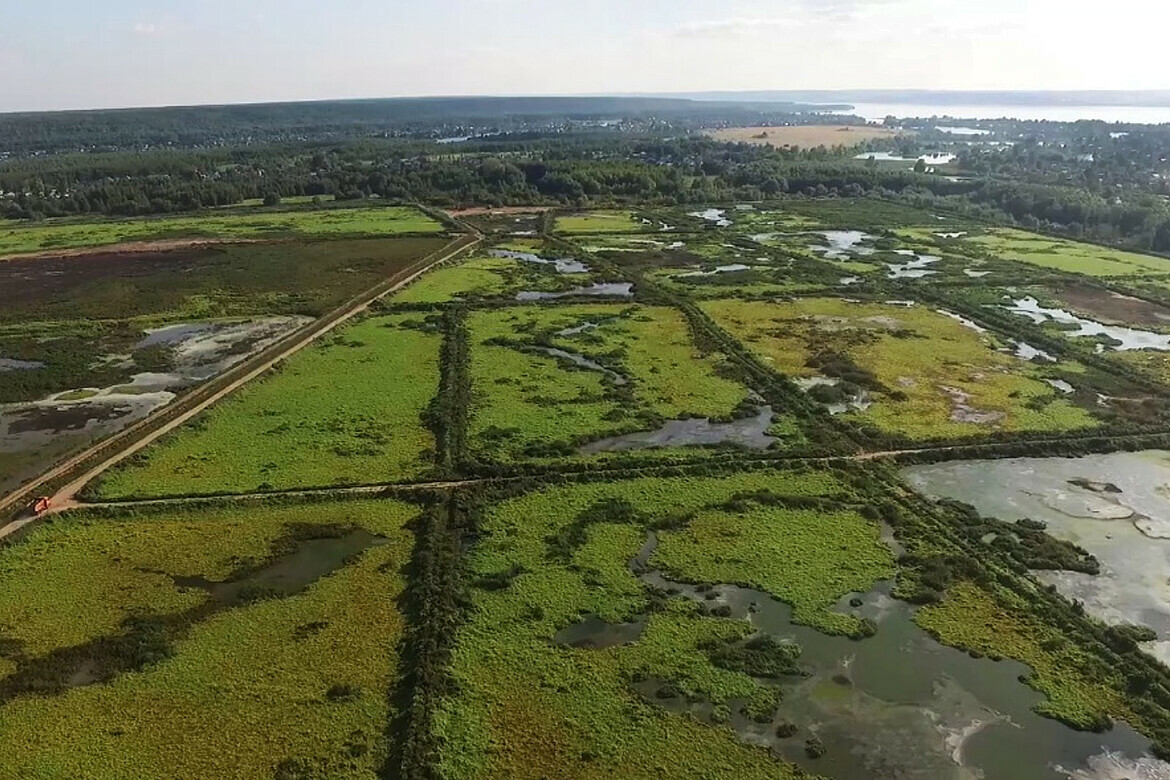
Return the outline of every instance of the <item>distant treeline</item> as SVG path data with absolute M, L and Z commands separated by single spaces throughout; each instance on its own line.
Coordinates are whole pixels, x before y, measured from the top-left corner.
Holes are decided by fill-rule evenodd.
M 820 196 L 877 196 L 935 209 L 1143 250 L 1170 251 L 1170 212 L 1166 200 L 1147 190 L 1117 189 L 1104 193 L 1085 185 L 1053 183 L 1043 176 L 1008 178 L 995 174 L 959 178 L 924 174 L 865 163 L 839 149 L 794 150 L 719 143 L 696 133 L 677 132 L 674 138 L 661 138 L 662 131 L 647 127 L 636 131 L 595 128 L 561 132 L 524 132 L 443 145 L 419 139 L 371 139 L 334 144 L 301 141 L 197 150 L 57 154 L 0 162 L 0 217 L 31 220 L 80 214 L 131 216 L 188 211 L 280 196 L 334 196 L 342 202 L 372 197 L 417 201 L 437 206 L 548 204 L 583 206 L 625 203 L 653 206 L 763 200 L 789 194 Z

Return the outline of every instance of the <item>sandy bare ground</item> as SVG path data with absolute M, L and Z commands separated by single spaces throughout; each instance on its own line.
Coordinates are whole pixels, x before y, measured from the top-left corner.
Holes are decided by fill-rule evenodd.
M 479 207 L 450 210 L 445 212 L 453 218 L 457 218 L 473 216 L 485 216 L 543 213 L 552 210 L 553 206 L 511 206 L 509 207 Z
M 119 254 L 136 254 L 160 252 L 183 249 L 205 248 L 219 245 L 261 243 L 267 239 L 225 238 L 179 238 L 109 244 L 86 247 L 44 250 L 33 252 L 0 255 L 0 261 L 54 258 L 77 258 L 94 255 Z
M 849 147 L 858 145 L 870 140 L 892 138 L 903 133 L 899 131 L 871 125 L 860 126 L 838 125 L 809 125 L 805 126 L 771 127 L 743 127 L 709 131 L 708 135 L 718 140 L 728 142 L 739 142 L 776 147 L 787 146 L 805 148 L 844 146 Z
M 232 380 L 205 398 L 198 390 L 109 439 L 103 441 L 71 458 L 0 501 L 0 512 L 6 512 L 31 501 L 47 484 L 68 474 L 113 445 L 108 456 L 55 492 L 52 498 L 53 513 L 79 506 L 76 497 L 83 487 L 104 472 L 187 422 L 230 394 L 321 337 L 366 310 L 373 301 L 400 290 L 431 269 L 479 245 L 481 237 L 462 236 L 443 249 L 409 268 L 405 276 L 397 275 L 358 296 L 304 330 L 298 331 L 277 347 L 239 365 L 224 376 L 236 373 Z M 0 540 L 18 531 L 37 518 L 22 518 L 0 528 Z M 183 410 L 158 428 L 151 428 L 160 416 L 175 413 L 176 407 Z

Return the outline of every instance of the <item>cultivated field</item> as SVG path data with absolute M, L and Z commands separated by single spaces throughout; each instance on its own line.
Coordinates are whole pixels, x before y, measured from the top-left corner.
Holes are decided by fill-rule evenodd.
M 807 149 L 823 146 L 827 147 L 842 146 L 850 147 L 859 145 L 871 140 L 895 138 L 903 132 L 883 127 L 847 125 L 807 125 L 803 126 L 761 127 L 742 127 L 714 130 L 706 133 L 718 141 L 746 143 L 776 147 L 795 147 Z

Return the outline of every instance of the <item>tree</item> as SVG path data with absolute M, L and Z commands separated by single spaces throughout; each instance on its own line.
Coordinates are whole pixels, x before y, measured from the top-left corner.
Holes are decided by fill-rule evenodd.
M 927 170 L 926 162 L 923 158 L 919 158 L 915 163 L 913 168 L 914 172 L 919 173 L 925 173 Z
M 280 205 L 282 200 L 280 194 L 275 192 L 269 192 L 264 195 L 263 202 L 265 206 L 271 207 Z

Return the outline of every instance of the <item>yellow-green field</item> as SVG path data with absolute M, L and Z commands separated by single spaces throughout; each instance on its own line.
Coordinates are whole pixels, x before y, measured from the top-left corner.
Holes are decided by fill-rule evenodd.
M 125 466 L 106 475 L 100 485 L 101 494 L 110 498 L 214 494 L 387 482 L 418 477 L 430 470 L 435 440 L 420 418 L 438 389 L 440 334 L 419 315 L 374 317 L 343 330 L 326 341 L 293 357 L 275 375 L 251 384 Z
M 558 217 L 555 222 L 555 230 L 560 233 L 573 234 L 602 233 L 629 233 L 649 230 L 651 226 L 645 224 L 631 211 L 592 211 L 579 214 Z
M 991 229 L 980 235 L 962 239 L 978 245 L 997 257 L 1055 270 L 1097 277 L 1122 277 L 1170 273 L 1170 260 L 1068 240 L 1049 237 L 1014 229 Z
M 547 452 L 549 447 L 571 452 L 571 445 L 616 434 L 658 428 L 661 420 L 688 417 L 727 418 L 748 395 L 747 388 L 717 373 L 725 358 L 718 354 L 701 354 L 692 344 L 685 318 L 674 309 L 633 305 L 604 304 L 548 307 L 524 306 L 473 312 L 469 322 L 473 342 L 471 359 L 473 402 L 470 431 L 474 447 L 481 455 L 508 459 Z M 577 368 L 533 348 L 542 346 L 554 347 L 585 356 L 628 381 L 619 387 L 605 372 Z M 561 331 L 594 322 L 598 326 L 572 335 Z
M 811 298 L 779 303 L 720 300 L 700 304 L 707 313 L 777 371 L 792 377 L 816 377 L 821 371 L 809 363 L 817 356 L 838 356 L 868 374 L 881 386 L 870 391 L 875 403 L 868 410 L 849 413 L 861 421 L 917 439 L 975 435 L 991 430 L 1030 431 L 1064 431 L 1095 427 L 1096 420 L 1043 382 L 1037 366 L 996 350 L 1001 346 L 991 335 L 978 333 L 953 319 L 922 306 L 853 303 L 833 298 Z
M 0 686 L 7 695 L 0 724 L 4 778 L 340 777 L 373 778 L 389 752 L 386 725 L 392 714 L 390 693 L 399 679 L 397 652 L 405 621 L 397 607 L 413 542 L 405 526 L 418 509 L 392 500 L 151 512 L 111 516 L 81 513 L 41 526 L 23 543 L 0 552 L 0 635 L 7 649 L 0 661 Z M 265 591 L 264 578 L 314 543 L 315 577 L 291 570 L 298 581 L 271 579 L 275 592 Z M 38 695 L 12 693 L 14 681 L 27 679 L 38 664 L 44 666 Z M 257 579 L 256 587 L 227 602 L 208 589 Z M 343 560 L 335 547 L 343 538 L 361 539 Z M 110 652 L 126 636 L 133 640 L 131 657 Z M 207 589 L 186 583 L 188 577 L 209 579 Z

